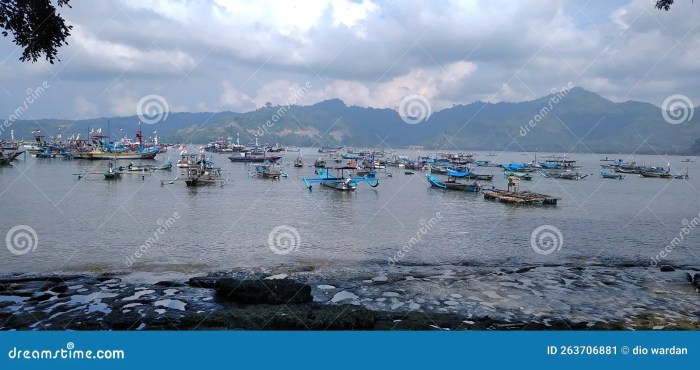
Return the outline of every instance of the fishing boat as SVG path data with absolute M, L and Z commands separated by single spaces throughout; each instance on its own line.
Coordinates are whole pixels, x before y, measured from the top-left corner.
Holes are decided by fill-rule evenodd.
M 224 184 L 221 173 L 221 169 L 213 166 L 213 163 L 205 157 L 203 149 L 202 149 L 198 162 L 198 166 L 189 166 L 186 170 L 184 182 L 185 181 L 187 187 L 193 187 L 211 185 L 218 183 L 220 183 L 222 187 Z
M 404 171 L 404 174 L 407 175 L 413 175 L 416 173 L 412 171 Z
M 183 153 L 182 155 L 181 153 L 181 157 L 182 158 L 177 161 L 176 166 L 179 168 L 187 168 L 192 165 L 192 166 L 196 166 L 198 155 L 196 154 L 191 154 Z
M 172 165 L 173 166 L 171 161 L 166 161 L 160 165 L 152 167 L 151 166 L 151 170 L 156 171 L 169 171 L 172 169 Z
M 46 146 L 39 152 L 35 154 L 35 158 L 70 158 L 72 155 L 70 151 L 66 148 L 62 146 Z
M 674 177 L 669 173 L 667 172 L 666 172 L 644 171 L 640 173 L 640 177 L 649 178 L 665 178 L 669 179 Z
M 10 156 L 5 154 L 3 151 L 0 151 L 0 165 L 10 165 L 10 164 L 13 159 L 14 158 Z
M 122 172 L 119 171 L 114 168 L 114 163 L 110 162 L 108 166 L 108 168 L 106 172 L 105 170 L 104 176 L 106 180 L 112 180 L 121 179 Z
M 304 164 L 302 156 L 300 155 L 301 156 L 297 157 L 293 165 L 294 167 L 301 168 L 305 165 Z
M 273 156 L 267 155 L 266 151 L 258 149 L 250 151 L 242 152 L 237 155 L 232 155 L 227 158 L 232 162 L 253 163 L 263 163 L 267 161 L 270 162 L 276 162 L 282 158 L 281 156 Z
M 688 157 L 687 159 L 680 161 L 685 163 L 694 162 L 694 161 L 689 158 Z
M 489 181 L 493 180 L 494 175 L 490 174 L 477 174 L 472 172 L 467 169 L 466 171 L 456 171 L 452 170 L 445 173 L 450 177 L 457 178 L 461 178 L 474 180 Z
M 531 174 L 530 173 L 522 172 L 508 171 L 504 171 L 504 175 L 508 177 L 512 176 L 517 177 L 523 180 L 529 181 L 533 178 Z
M 341 191 L 354 191 L 359 183 L 366 182 L 373 188 L 379 185 L 379 179 L 370 179 L 364 176 L 363 177 L 351 176 L 349 171 L 354 168 L 346 167 L 334 167 L 332 168 L 320 168 L 315 171 L 319 178 L 304 178 L 302 179 L 309 190 L 311 191 L 313 184 L 318 183 L 324 186 L 332 188 Z M 335 171 L 335 175 L 330 173 L 330 171 Z
M 283 146 L 278 145 L 280 144 L 276 144 L 275 146 L 268 149 L 267 151 L 270 152 L 283 152 L 287 149 Z
M 265 163 L 255 165 L 249 164 L 249 177 L 257 177 L 269 179 L 280 179 L 280 177 L 287 177 L 281 170 L 280 166 L 274 163 L 270 162 L 263 162 Z
M 602 178 L 611 179 L 616 179 L 620 180 L 624 179 L 625 175 L 618 173 L 611 173 L 603 171 L 601 171 L 600 174 Z
M 589 175 L 578 172 L 571 171 L 569 172 L 550 172 L 540 171 L 540 174 L 544 177 L 549 178 L 569 180 L 580 180 L 585 178 Z
M 343 146 L 339 146 L 323 145 L 322 147 L 318 149 L 318 153 L 335 153 L 337 152 L 343 148 Z
M 452 177 L 448 177 L 449 180 L 443 181 L 436 177 L 429 174 L 425 174 L 426 177 L 431 187 L 441 188 L 450 190 L 454 190 L 470 192 L 477 192 L 481 191 L 482 187 L 478 182 L 469 183 L 465 182 L 459 182 L 456 178 Z
M 314 163 L 314 167 L 319 168 L 325 168 L 326 166 L 326 161 L 320 158 L 318 158 Z
M 446 173 L 452 170 L 448 167 L 444 166 L 439 166 L 432 164 L 430 166 L 430 172 L 434 174 L 448 174 Z
M 520 178 L 516 177 L 508 177 L 507 189 L 485 189 L 481 192 L 484 194 L 484 199 L 488 200 L 514 204 L 531 205 L 541 204 L 544 205 L 556 205 L 561 198 L 554 196 L 528 191 L 519 191 Z

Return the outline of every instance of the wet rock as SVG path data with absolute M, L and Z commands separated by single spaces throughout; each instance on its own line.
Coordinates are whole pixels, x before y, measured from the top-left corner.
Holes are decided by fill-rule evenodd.
M 63 293 L 67 291 L 68 289 L 68 285 L 63 283 L 61 283 L 50 288 L 49 291 L 56 293 Z
M 180 282 L 170 281 L 160 281 L 154 284 L 157 286 L 168 287 L 182 287 L 186 285 Z
M 312 301 L 311 288 L 309 285 L 286 279 L 264 281 L 256 280 L 241 280 L 227 278 L 216 281 L 216 294 L 218 298 L 244 304 L 289 304 L 307 303 Z
M 671 272 L 675 271 L 675 268 L 669 265 L 661 265 L 660 267 L 660 271 L 663 272 Z
M 521 268 L 513 272 L 520 274 L 520 273 L 524 273 L 532 270 L 536 268 L 537 267 L 523 267 L 525 268 Z
M 691 283 L 696 289 L 700 289 L 700 273 L 695 273 L 692 278 Z
M 53 294 L 52 294 L 48 292 L 37 292 L 31 296 L 28 300 L 28 301 L 35 302 L 40 302 L 45 301 L 53 297 Z
M 193 277 L 188 280 L 187 285 L 192 287 L 210 289 L 215 289 L 218 278 L 206 276 L 204 277 Z

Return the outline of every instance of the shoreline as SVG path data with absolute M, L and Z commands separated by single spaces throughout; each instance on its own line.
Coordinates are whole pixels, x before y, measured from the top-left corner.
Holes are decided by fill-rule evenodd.
M 543 308 L 533 307 L 534 311 L 520 306 L 522 313 L 514 315 L 498 305 L 495 311 L 447 310 L 457 305 L 459 293 L 442 302 L 445 307 L 435 308 L 412 297 L 406 305 L 400 300 L 410 293 L 390 285 L 414 280 L 391 275 L 375 277 L 355 287 L 352 282 L 328 280 L 326 285 L 300 275 L 291 278 L 288 274 L 258 275 L 236 272 L 221 272 L 182 280 L 171 280 L 148 283 L 132 281 L 129 277 L 111 273 L 66 275 L 28 275 L 0 277 L 0 330 L 661 330 L 700 330 L 700 310 L 673 318 L 662 314 L 663 307 L 638 310 L 633 316 L 611 317 L 592 320 L 571 319 L 563 315 L 537 313 Z M 686 274 L 686 287 L 700 289 L 700 274 Z M 367 298 L 369 288 L 377 288 L 377 298 Z M 513 273 L 526 274 L 537 267 L 519 269 Z M 682 276 L 683 272 L 675 270 L 674 274 Z M 525 306 L 526 300 L 516 302 Z

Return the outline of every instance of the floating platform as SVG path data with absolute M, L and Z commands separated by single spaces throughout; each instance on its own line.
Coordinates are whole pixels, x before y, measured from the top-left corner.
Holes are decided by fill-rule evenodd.
M 556 205 L 561 198 L 543 194 L 536 193 L 528 191 L 511 191 L 495 189 L 482 190 L 484 195 L 484 199 L 508 203 L 525 204 L 535 204 Z

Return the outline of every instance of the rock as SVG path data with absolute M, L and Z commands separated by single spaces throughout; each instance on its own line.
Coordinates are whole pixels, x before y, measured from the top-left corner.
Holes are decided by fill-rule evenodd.
M 700 273 L 695 273 L 693 277 L 691 282 L 693 286 L 697 289 L 700 289 Z
M 286 279 L 268 280 L 264 282 L 259 280 L 240 280 L 228 278 L 217 280 L 215 289 L 218 298 L 244 304 L 290 304 L 307 303 L 312 301 L 311 288 L 309 285 Z
M 209 277 L 193 277 L 188 280 L 187 285 L 198 288 L 214 289 L 216 288 L 217 278 Z
M 693 279 L 693 277 L 689 274 L 691 273 L 687 273 L 685 274 L 686 276 L 686 280 L 691 283 L 692 283 Z
M 68 285 L 64 284 L 58 284 L 49 289 L 49 291 L 57 293 L 63 293 L 67 291 L 68 289 Z
M 536 266 L 532 267 L 527 267 L 521 268 L 515 271 L 514 272 L 518 274 L 527 272 L 536 268 Z
M 660 267 L 660 271 L 665 272 L 671 272 L 676 271 L 674 270 L 676 269 L 669 265 L 661 265 Z
M 170 287 L 182 287 L 186 285 L 184 284 L 179 282 L 171 281 L 160 281 L 154 284 L 157 286 Z
M 28 300 L 28 301 L 32 301 L 39 302 L 45 301 L 53 297 L 52 293 L 46 292 L 35 292 Z

